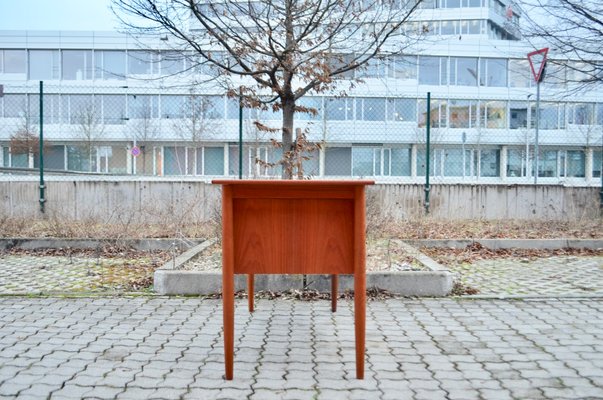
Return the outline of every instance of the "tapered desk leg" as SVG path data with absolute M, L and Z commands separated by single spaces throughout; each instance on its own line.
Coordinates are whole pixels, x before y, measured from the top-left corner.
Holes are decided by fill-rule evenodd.
M 354 231 L 354 304 L 355 324 L 356 358 L 356 375 L 357 379 L 364 379 L 365 342 L 366 300 L 366 277 L 365 262 L 366 258 L 365 241 L 365 200 L 364 187 L 356 187 L 355 192 L 354 215 L 355 216 Z
M 248 296 L 248 304 L 249 312 L 253 312 L 254 310 L 254 274 L 248 274 L 247 276 Z
M 366 289 L 365 274 L 360 274 L 354 276 L 354 303 L 355 325 L 356 357 L 356 375 L 357 379 L 364 379 L 365 338 L 366 304 Z
M 234 266 L 233 233 L 232 196 L 232 188 L 224 185 L 223 190 L 222 206 L 223 214 L 223 260 L 222 283 L 223 316 L 224 342 L 225 380 L 233 380 L 234 344 Z
M 233 276 L 223 276 L 223 308 L 224 330 L 224 343 L 225 365 L 225 374 L 226 380 L 233 380 L 234 344 L 234 281 Z
M 336 312 L 337 310 L 338 288 L 338 276 L 337 274 L 333 274 L 332 276 L 331 274 L 331 304 L 332 312 Z

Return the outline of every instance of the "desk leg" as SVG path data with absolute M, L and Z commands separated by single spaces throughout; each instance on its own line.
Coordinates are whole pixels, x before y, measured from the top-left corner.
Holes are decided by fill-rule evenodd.
M 254 274 L 248 274 L 247 276 L 248 296 L 248 304 L 249 312 L 253 312 L 254 310 Z
M 222 244 L 223 248 L 222 294 L 223 311 L 224 346 L 225 380 L 233 380 L 234 346 L 234 261 L 232 205 L 232 188 L 224 185 L 222 198 L 223 238 Z
M 366 272 L 365 267 L 366 263 L 365 234 L 366 225 L 365 218 L 365 200 L 364 187 L 357 187 L 356 190 L 354 209 L 355 218 L 354 231 L 354 245 L 355 249 L 354 256 L 354 303 L 355 325 L 356 357 L 356 375 L 357 379 L 364 379 L 365 343 L 366 301 Z
M 333 274 L 332 276 L 331 274 L 331 304 L 332 312 L 336 312 L 337 310 L 338 288 L 338 276 L 337 274 Z
M 365 344 L 366 305 L 366 283 L 364 274 L 359 274 L 354 276 L 354 303 L 355 325 L 356 365 L 356 375 L 357 379 L 364 379 Z
M 233 380 L 234 344 L 234 277 L 223 276 L 223 309 L 224 331 L 224 343 L 225 365 L 225 374 L 226 380 Z

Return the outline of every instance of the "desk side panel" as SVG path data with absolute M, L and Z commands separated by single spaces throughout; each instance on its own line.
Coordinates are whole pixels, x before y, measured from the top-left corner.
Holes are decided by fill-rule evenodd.
M 233 202 L 234 226 L 234 272 L 238 274 L 350 274 L 354 272 L 354 199 L 282 199 L 234 198 Z

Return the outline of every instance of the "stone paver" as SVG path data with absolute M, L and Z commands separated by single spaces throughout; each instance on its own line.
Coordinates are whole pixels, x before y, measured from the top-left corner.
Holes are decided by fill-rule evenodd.
M 142 258 L 136 259 L 114 258 L 46 256 L 12 255 L 0 254 L 0 294 L 76 293 L 81 292 L 112 292 L 128 290 L 130 285 L 143 280 L 152 278 L 153 269 L 148 266 L 152 260 Z
M 367 333 L 366 380 L 354 380 L 353 302 L 342 299 L 337 313 L 331 313 L 329 301 L 305 302 L 286 300 L 257 300 L 255 313 L 248 314 L 245 301 L 236 301 L 235 380 L 223 381 L 221 301 L 190 298 L 151 298 L 145 297 L 76 299 L 0 297 L 0 398 L 204 399 L 516 399 L 603 398 L 603 299 L 476 300 L 472 299 L 397 299 L 369 302 L 367 306 Z
M 556 256 L 548 258 L 541 258 L 533 261 L 506 259 L 481 260 L 471 264 L 466 263 L 449 265 L 448 269 L 459 274 L 462 283 L 479 290 L 479 295 L 515 295 L 519 296 L 534 295 L 546 296 L 573 295 L 603 295 L 603 257 Z

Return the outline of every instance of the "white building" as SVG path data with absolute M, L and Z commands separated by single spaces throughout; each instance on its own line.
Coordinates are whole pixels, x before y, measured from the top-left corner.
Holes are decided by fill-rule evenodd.
M 517 8 L 498 0 L 438 0 L 431 0 L 413 16 L 415 21 L 405 28 L 426 31 L 425 39 L 405 55 L 376 60 L 366 70 L 355 72 L 365 80 L 341 99 L 323 95 L 305 97 L 303 103 L 320 111 L 316 117 L 299 114 L 296 126 L 310 130 L 309 138 L 326 144 L 306 166 L 306 173 L 324 177 L 359 176 L 394 182 L 423 182 L 425 171 L 426 95 L 431 92 L 431 171 L 434 182 L 474 182 L 507 183 L 533 182 L 536 92 L 526 56 L 533 49 L 519 39 Z M 39 80 L 44 82 L 44 106 L 45 168 L 58 170 L 143 175 L 236 176 L 238 172 L 238 103 L 226 97 L 221 89 L 204 83 L 191 87 L 190 82 L 205 80 L 205 71 L 197 68 L 180 75 L 176 73 L 191 68 L 186 61 L 172 51 L 166 38 L 146 39 L 144 51 L 137 40 L 121 34 L 104 32 L 84 32 L 0 31 L 0 82 L 4 90 L 0 102 L 0 165 L 6 173 L 8 167 L 37 168 L 36 153 L 11 148 L 11 137 L 28 130 L 37 134 L 39 122 Z M 548 56 L 573 68 L 550 64 L 541 91 L 539 183 L 599 186 L 601 177 L 601 138 L 603 134 L 603 99 L 597 90 L 575 92 L 569 81 L 580 80 L 580 65 L 552 51 Z M 277 113 L 244 110 L 244 175 L 280 175 L 279 171 L 256 164 L 257 157 L 271 163 L 280 157 L 265 135 L 254 129 L 251 121 L 257 119 L 268 125 L 278 126 L 280 117 Z M 136 145 L 141 154 L 131 152 Z

